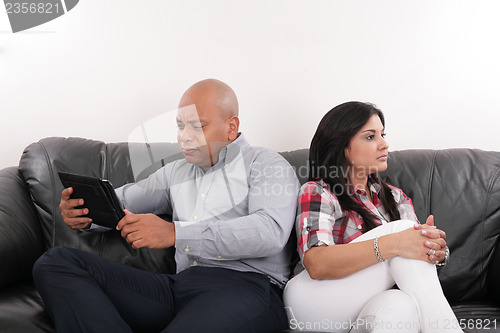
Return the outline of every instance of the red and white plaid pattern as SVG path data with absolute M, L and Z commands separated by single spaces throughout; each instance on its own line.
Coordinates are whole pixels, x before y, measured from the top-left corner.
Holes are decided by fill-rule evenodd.
M 343 211 L 336 196 L 323 180 L 306 182 L 301 188 L 299 194 L 296 221 L 296 228 L 298 240 L 298 251 L 302 260 L 306 251 L 312 247 L 320 245 L 331 245 L 348 243 L 361 235 L 365 232 L 364 222 L 360 215 L 351 211 Z M 373 199 L 373 204 L 369 199 L 366 191 L 355 188 L 355 199 L 366 206 L 375 216 L 381 217 L 375 222 L 380 225 L 389 221 L 389 216 L 385 211 L 378 197 L 381 186 L 369 178 L 369 186 Z M 400 189 L 390 185 L 401 219 L 409 219 L 418 222 L 411 199 Z

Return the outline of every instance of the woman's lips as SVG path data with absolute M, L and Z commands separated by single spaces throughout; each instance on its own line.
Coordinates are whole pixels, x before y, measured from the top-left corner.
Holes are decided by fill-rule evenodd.
M 383 156 L 379 156 L 377 159 L 381 161 L 387 161 L 387 159 L 388 155 L 381 155 Z

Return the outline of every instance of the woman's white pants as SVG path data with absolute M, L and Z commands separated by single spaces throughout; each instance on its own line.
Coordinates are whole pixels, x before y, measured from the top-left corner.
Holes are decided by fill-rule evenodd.
M 434 265 L 420 260 L 414 260 L 401 257 L 395 257 L 364 269 L 344 278 L 328 280 L 313 280 L 305 270 L 290 280 L 284 289 L 284 302 L 289 319 L 291 329 L 302 331 L 352 332 L 401 332 L 446 333 L 462 332 L 456 318 L 443 293 Z M 353 241 L 358 242 L 401 231 L 414 227 L 415 221 L 402 220 L 385 224 L 369 231 Z M 391 289 L 395 283 L 400 289 Z

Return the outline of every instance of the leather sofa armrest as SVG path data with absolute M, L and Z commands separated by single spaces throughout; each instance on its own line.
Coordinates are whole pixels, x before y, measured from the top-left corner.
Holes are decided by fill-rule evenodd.
M 41 229 L 36 211 L 29 194 L 27 186 L 19 172 L 17 167 L 9 167 L 4 169 L 0 170 L 0 261 L 1 265 L 0 274 L 0 288 L 22 281 L 29 281 L 31 278 L 31 272 L 33 264 L 43 252 L 41 234 Z
M 500 305 L 500 244 L 498 240 L 493 253 L 493 258 L 488 269 L 487 289 L 486 293 L 487 297 L 495 303 Z

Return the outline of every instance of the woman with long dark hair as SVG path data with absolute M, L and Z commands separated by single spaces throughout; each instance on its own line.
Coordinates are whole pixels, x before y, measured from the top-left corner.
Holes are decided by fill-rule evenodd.
M 304 270 L 291 279 L 285 288 L 284 297 L 292 329 L 341 332 L 463 332 L 441 289 L 435 266 L 445 264 L 449 255 L 444 232 L 436 228 L 431 215 L 422 226 L 417 220 L 411 200 L 401 190 L 382 181 L 377 174 L 387 168 L 388 145 L 385 139 L 385 121 L 382 112 L 372 104 L 357 102 L 348 102 L 335 107 L 323 117 L 312 140 L 309 154 L 309 181 L 302 186 L 299 194 L 296 226 L 299 253 Z

